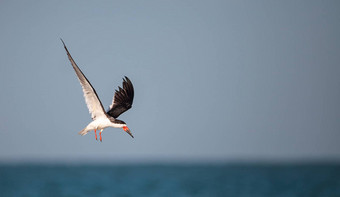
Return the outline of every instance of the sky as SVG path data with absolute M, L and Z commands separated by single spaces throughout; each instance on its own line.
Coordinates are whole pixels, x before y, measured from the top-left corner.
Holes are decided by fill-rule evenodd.
M 0 162 L 48 161 L 73 162 L 82 161 L 93 162 L 102 161 L 119 162 L 124 161 L 135 162 L 166 161 L 278 161 L 282 162 L 299 161 L 340 161 L 340 38 L 340 1 L 216 1 L 190 1 L 186 0 L 158 1 L 154 0 L 146 1 L 16 1 L 2 0 L 0 4 L 0 91 Z M 123 76 L 128 76 L 134 85 L 135 93 L 133 107 L 118 118 L 126 122 L 135 138 L 133 139 L 121 129 L 108 128 L 103 131 L 103 142 L 96 141 L 93 131 L 84 136 L 77 135 L 91 120 L 79 83 L 67 57 L 60 38 L 64 40 L 73 58 L 97 91 L 105 109 L 111 104 L 114 91 L 122 82 Z

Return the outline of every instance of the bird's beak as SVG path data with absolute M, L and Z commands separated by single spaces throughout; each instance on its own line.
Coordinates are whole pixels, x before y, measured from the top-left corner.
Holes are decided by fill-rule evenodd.
M 124 125 L 123 130 L 129 134 L 133 139 L 134 137 L 131 132 L 129 128 L 126 126 L 125 127 Z

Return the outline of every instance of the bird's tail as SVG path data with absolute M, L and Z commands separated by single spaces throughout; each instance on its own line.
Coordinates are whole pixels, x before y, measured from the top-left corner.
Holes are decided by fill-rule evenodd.
M 90 130 L 89 130 L 86 128 L 85 127 L 82 131 L 78 132 L 78 134 L 83 136 L 87 134 Z

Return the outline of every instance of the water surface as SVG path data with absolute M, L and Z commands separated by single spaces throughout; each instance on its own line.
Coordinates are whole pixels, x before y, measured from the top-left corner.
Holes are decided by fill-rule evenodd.
M 319 165 L 315 164 L 295 165 L 262 165 L 258 164 L 192 165 L 154 165 L 150 164 L 132 165 L 25 165 L 4 165 L 0 166 L 0 196 L 71 196 L 137 196 L 141 197 L 146 196 L 164 197 L 169 196 L 179 197 L 194 196 L 261 196 L 340 196 L 340 165 L 330 164 Z

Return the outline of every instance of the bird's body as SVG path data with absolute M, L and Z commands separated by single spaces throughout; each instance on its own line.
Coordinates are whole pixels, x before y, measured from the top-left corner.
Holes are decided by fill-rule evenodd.
M 96 130 L 100 130 L 100 141 L 102 141 L 101 133 L 104 129 L 108 127 L 121 128 L 126 132 L 132 137 L 133 137 L 129 129 L 124 121 L 116 119 L 119 115 L 131 108 L 133 100 L 134 95 L 134 91 L 133 86 L 129 78 L 125 77 L 123 80 L 123 88 L 119 87 L 119 90 L 116 90 L 110 109 L 106 113 L 99 99 L 97 93 L 75 62 L 66 47 L 65 43 L 61 40 L 67 53 L 69 59 L 73 68 L 74 69 L 82 87 L 86 103 L 90 113 L 93 121 L 88 124 L 83 130 L 78 133 L 81 135 L 86 135 L 89 131 L 94 130 L 96 139 L 97 137 Z
M 108 118 L 96 118 L 98 119 L 94 120 L 87 125 L 83 130 L 79 132 L 79 134 L 84 135 L 88 133 L 89 131 L 94 130 L 100 130 L 104 129 L 108 127 L 118 128 L 122 128 L 123 127 L 118 124 L 114 123 Z

